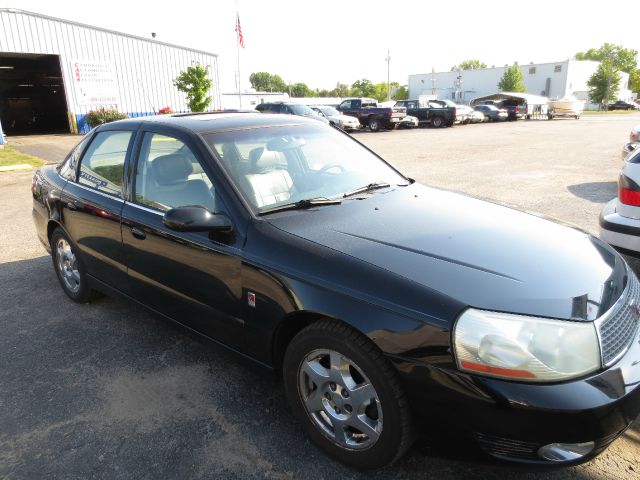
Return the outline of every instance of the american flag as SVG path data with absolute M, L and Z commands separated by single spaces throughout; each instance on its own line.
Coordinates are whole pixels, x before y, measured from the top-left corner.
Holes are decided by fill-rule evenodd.
M 235 30 L 237 33 L 238 40 L 239 44 L 243 49 L 244 47 L 245 49 L 244 40 L 241 27 L 239 18 L 239 14 L 237 14 L 237 19 L 236 23 Z

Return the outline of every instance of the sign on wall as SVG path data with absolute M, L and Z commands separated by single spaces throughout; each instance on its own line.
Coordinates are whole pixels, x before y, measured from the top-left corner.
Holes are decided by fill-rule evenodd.
M 118 86 L 113 63 L 109 61 L 87 61 L 73 60 L 71 64 L 73 76 L 76 103 L 81 106 L 100 105 L 116 105 L 119 103 Z

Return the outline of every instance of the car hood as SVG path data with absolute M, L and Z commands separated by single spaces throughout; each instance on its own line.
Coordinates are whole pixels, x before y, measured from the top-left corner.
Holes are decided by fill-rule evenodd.
M 483 309 L 574 320 L 593 320 L 608 310 L 621 295 L 627 280 L 627 269 L 621 257 L 600 240 L 584 232 L 520 211 L 458 194 L 414 184 L 409 186 L 376 191 L 362 198 L 347 199 L 342 204 L 318 207 L 310 210 L 283 212 L 264 218 L 279 229 L 390 272 L 389 282 L 397 275 L 415 282 L 437 294 L 444 295 L 465 305 Z M 378 285 L 379 294 L 384 295 L 385 285 Z M 342 267 L 336 254 L 336 268 Z

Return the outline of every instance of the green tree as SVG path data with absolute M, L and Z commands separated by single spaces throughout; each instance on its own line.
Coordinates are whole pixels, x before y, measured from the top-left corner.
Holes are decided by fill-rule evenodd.
M 469 59 L 461 62 L 460 62 L 458 66 L 462 70 L 478 69 L 487 68 L 487 64 L 484 63 L 477 59 Z
M 330 97 L 330 91 L 326 89 L 316 89 L 315 94 L 316 97 Z
M 407 100 L 409 99 L 409 95 L 408 88 L 405 86 L 402 86 L 398 87 L 395 93 L 394 98 L 396 100 Z
M 629 89 L 637 95 L 640 94 L 640 70 L 636 69 L 630 74 L 629 83 Z
M 357 97 L 369 97 L 374 98 L 376 94 L 376 88 L 374 84 L 370 80 L 366 79 L 362 79 L 354 82 L 351 87 L 351 95 Z
M 334 97 L 341 97 L 339 98 L 347 97 L 351 96 L 351 92 L 349 86 L 345 84 L 340 84 L 342 83 L 338 82 L 335 88 L 329 92 L 329 96 Z
M 592 48 L 584 52 L 578 52 L 575 56 L 576 60 L 592 60 L 601 62 L 610 59 L 615 70 L 622 71 L 629 73 L 633 72 L 637 67 L 637 62 L 638 50 L 627 49 L 619 45 L 604 43 L 600 48 Z
M 526 92 L 526 88 L 524 84 L 524 77 L 520 68 L 516 62 L 513 66 L 507 67 L 501 79 L 498 84 L 499 89 L 504 92 Z
M 292 97 L 311 97 L 315 96 L 315 92 L 308 87 L 305 83 L 300 82 L 290 86 L 290 93 Z
M 210 105 L 212 98 L 208 95 L 213 83 L 208 76 L 208 70 L 209 66 L 204 67 L 199 64 L 194 62 L 190 67 L 180 73 L 173 83 L 176 88 L 187 95 L 188 107 L 193 112 L 202 112 Z
M 372 95 L 368 95 L 374 98 L 379 102 L 386 101 L 387 99 L 387 84 L 386 82 L 382 82 L 374 85 L 374 94 Z
M 621 77 L 611 60 L 606 60 L 601 62 L 597 70 L 589 79 L 587 83 L 589 87 L 589 97 L 591 102 L 602 105 L 608 103 L 610 99 L 616 98 L 619 88 L 619 84 Z
M 287 86 L 283 79 L 279 75 L 266 72 L 255 72 L 250 75 L 249 79 L 252 86 L 256 91 L 284 92 L 288 91 Z

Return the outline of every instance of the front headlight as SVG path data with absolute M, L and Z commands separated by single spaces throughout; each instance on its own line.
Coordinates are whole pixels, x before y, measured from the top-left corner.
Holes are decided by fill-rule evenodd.
M 548 319 L 472 309 L 468 309 L 457 320 L 454 330 L 454 349 L 458 365 L 461 370 L 494 377 L 535 382 L 549 382 L 566 380 L 584 375 L 599 369 L 601 365 L 600 349 L 594 322 L 579 322 Z

